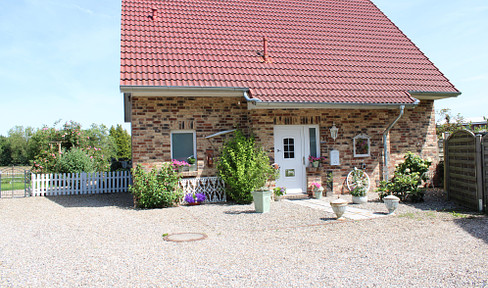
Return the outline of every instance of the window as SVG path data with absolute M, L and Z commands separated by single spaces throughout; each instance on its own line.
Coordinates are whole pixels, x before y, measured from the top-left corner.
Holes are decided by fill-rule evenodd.
M 309 128 L 309 138 L 310 152 L 310 156 L 314 157 L 318 157 L 317 149 L 318 145 L 317 144 L 317 137 L 316 128 Z
M 172 131 L 171 134 L 171 155 L 172 159 L 175 159 L 181 161 L 186 161 L 188 157 L 193 156 L 196 158 L 196 137 L 194 131 Z
M 284 138 L 283 140 L 284 154 L 284 158 L 287 159 L 294 159 L 295 157 L 295 148 L 294 139 L 292 138 Z
M 370 155 L 370 140 L 369 136 L 363 134 L 359 134 L 353 138 L 354 157 L 369 157 Z

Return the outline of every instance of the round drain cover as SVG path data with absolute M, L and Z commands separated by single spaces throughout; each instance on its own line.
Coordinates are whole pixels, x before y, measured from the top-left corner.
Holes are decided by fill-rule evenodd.
M 181 242 L 186 242 L 202 240 L 208 237 L 206 234 L 202 233 L 174 233 L 163 237 L 164 241 Z

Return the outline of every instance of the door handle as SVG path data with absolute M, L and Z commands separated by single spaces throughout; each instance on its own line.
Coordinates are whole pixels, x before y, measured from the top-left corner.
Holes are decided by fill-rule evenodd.
M 302 157 L 303 161 L 302 159 L 303 165 L 305 165 L 305 157 L 304 156 Z
M 279 149 L 277 149 L 277 152 L 281 152 L 281 150 Z

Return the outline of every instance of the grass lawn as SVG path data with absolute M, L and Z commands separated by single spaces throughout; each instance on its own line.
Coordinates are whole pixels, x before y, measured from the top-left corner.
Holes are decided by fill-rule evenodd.
M 2 179 L 1 187 L 1 191 L 18 190 L 22 190 L 25 188 L 25 184 L 22 182 L 16 182 L 10 183 L 10 181 L 3 181 Z

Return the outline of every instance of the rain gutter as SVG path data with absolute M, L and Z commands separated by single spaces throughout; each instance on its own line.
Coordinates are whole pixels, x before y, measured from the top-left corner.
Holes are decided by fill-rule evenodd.
M 384 156 L 384 157 L 383 176 L 384 174 L 383 180 L 388 181 L 389 177 L 389 166 L 388 168 L 389 156 L 387 138 L 389 133 L 392 128 L 399 120 L 403 115 L 404 113 L 405 105 L 402 105 L 398 108 L 400 109 L 400 113 L 397 117 L 387 128 L 383 133 Z

